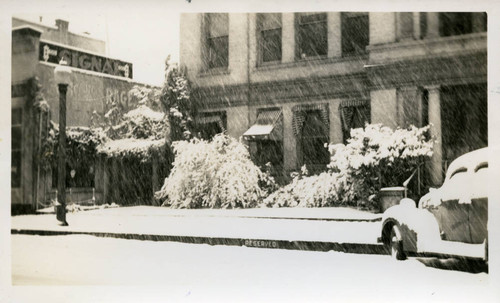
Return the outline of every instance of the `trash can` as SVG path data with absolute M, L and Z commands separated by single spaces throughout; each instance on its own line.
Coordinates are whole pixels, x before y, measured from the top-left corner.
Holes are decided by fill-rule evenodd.
M 390 207 L 396 205 L 400 204 L 399 203 L 404 197 L 405 188 L 403 187 L 385 187 L 387 188 L 382 188 L 380 189 L 379 200 L 379 211 L 382 213 Z

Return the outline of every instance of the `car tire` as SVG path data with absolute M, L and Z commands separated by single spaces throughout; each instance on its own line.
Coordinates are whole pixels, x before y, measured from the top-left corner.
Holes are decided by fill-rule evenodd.
M 404 251 L 403 244 L 403 242 L 400 229 L 397 225 L 393 225 L 389 237 L 390 237 L 388 242 L 389 248 L 391 255 L 392 258 L 396 260 L 404 260 L 406 259 L 406 255 Z

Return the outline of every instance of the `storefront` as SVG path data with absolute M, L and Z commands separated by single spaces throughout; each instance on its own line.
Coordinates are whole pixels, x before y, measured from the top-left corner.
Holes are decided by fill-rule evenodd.
M 27 24 L 12 29 L 12 136 L 11 195 L 12 213 L 30 212 L 49 204 L 51 199 L 55 198 L 56 175 L 54 170 L 42 163 L 40 152 L 49 132 L 51 121 L 57 125 L 59 117 L 59 94 L 54 78 L 54 69 L 63 58 L 72 68 L 71 83 L 67 93 L 67 127 L 88 127 L 96 114 L 103 116 L 111 104 L 116 103 L 124 109 L 133 107 L 129 93 L 135 85 L 147 86 L 132 81 L 133 68 L 131 63 L 106 57 L 102 54 L 67 45 L 49 41 L 43 39 L 43 29 Z M 67 168 L 66 184 L 68 191 L 72 190 L 73 199 L 83 200 L 94 199 L 98 201 L 102 198 L 102 167 L 95 163 L 73 161 Z

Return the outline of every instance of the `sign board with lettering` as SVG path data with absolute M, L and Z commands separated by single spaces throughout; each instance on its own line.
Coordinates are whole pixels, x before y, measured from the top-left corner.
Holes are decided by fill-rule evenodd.
M 89 53 L 69 47 L 63 46 L 56 44 L 40 41 L 39 54 L 39 60 L 45 62 L 57 64 L 63 59 L 66 61 L 68 65 L 72 67 L 95 72 L 132 79 L 132 63 L 125 62 L 120 60 L 109 58 L 95 54 Z

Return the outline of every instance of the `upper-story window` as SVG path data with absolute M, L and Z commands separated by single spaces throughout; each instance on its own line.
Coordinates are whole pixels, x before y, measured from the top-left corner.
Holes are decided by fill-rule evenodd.
M 281 61 L 282 55 L 282 22 L 281 13 L 261 13 L 257 15 L 257 20 L 259 35 L 259 62 L 261 63 Z
M 206 31 L 207 37 L 206 41 L 207 51 L 208 68 L 228 68 L 228 48 L 229 18 L 227 13 L 205 13 Z
M 353 55 L 362 54 L 366 52 L 366 47 L 369 43 L 369 20 L 368 13 L 356 12 L 346 12 L 341 14 L 341 28 L 342 50 L 342 55 L 345 56 Z
M 327 56 L 328 52 L 327 25 L 327 13 L 296 13 L 297 39 L 296 38 L 297 46 L 297 58 L 304 59 L 308 57 Z
M 457 13 L 447 13 L 439 13 L 439 30 L 440 36 L 451 36 L 467 34 L 475 32 L 481 32 L 486 31 L 486 13 L 467 13 L 463 12 Z
M 414 27 L 413 12 L 400 12 L 397 14 L 398 22 L 398 26 L 397 30 L 398 40 L 413 39 L 414 37 Z

